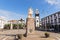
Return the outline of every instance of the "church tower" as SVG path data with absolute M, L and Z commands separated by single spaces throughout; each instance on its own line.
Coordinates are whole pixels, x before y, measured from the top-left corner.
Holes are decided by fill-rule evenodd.
M 36 9 L 35 14 L 35 27 L 38 28 L 39 28 L 40 22 L 39 12 L 38 9 Z

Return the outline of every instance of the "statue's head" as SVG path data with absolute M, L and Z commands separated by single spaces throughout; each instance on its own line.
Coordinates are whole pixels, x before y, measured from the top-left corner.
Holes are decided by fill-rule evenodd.
M 29 8 L 28 13 L 29 14 L 33 14 L 33 12 L 32 8 Z
M 33 12 L 32 8 L 29 8 L 28 11 L 28 18 L 32 18 L 33 16 L 32 17 Z

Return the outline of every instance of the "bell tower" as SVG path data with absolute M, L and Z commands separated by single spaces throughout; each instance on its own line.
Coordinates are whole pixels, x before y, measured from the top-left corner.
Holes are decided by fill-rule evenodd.
M 39 11 L 40 10 L 36 9 L 35 14 L 35 28 L 39 28 L 40 22 Z

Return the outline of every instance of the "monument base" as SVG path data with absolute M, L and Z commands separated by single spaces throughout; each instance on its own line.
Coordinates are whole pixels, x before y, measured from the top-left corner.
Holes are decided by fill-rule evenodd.
M 27 35 L 32 34 L 33 34 L 35 29 L 34 18 L 27 18 L 27 23 L 26 21 L 27 26 L 26 33 L 27 31 Z

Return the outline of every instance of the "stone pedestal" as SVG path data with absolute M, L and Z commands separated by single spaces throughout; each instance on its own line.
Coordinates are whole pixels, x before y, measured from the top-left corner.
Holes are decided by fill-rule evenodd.
M 27 30 L 26 29 L 27 35 L 29 34 L 33 34 L 35 29 L 34 18 L 27 18 L 26 22 Z

